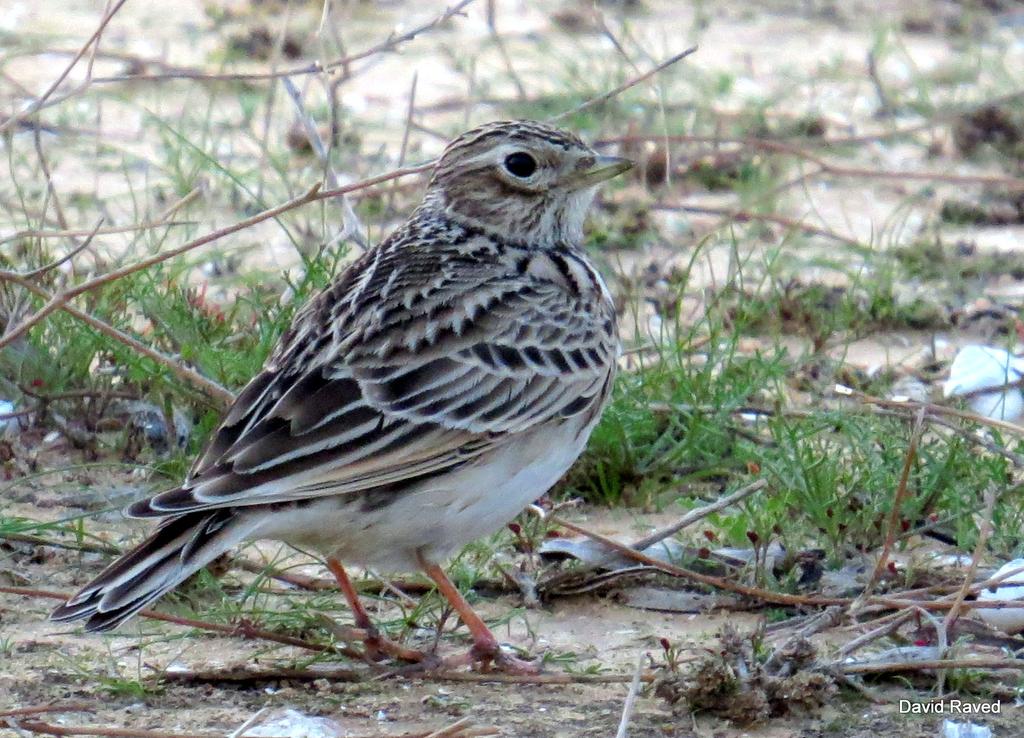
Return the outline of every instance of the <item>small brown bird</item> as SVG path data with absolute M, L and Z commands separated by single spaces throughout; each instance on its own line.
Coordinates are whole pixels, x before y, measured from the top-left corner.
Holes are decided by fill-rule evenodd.
M 630 168 L 629 160 L 600 156 L 575 135 L 540 123 L 516 121 L 489 123 L 461 135 L 447 147 L 436 166 L 421 205 L 399 229 L 344 270 L 334 283 L 303 307 L 261 371 L 240 394 L 182 485 L 129 506 L 129 516 L 163 518 L 156 531 L 51 614 L 54 621 L 84 620 L 87 631 L 112 629 L 244 540 L 276 539 L 322 551 L 367 638 L 367 653 L 417 660 L 423 656 L 377 635 L 340 561 L 386 571 L 422 569 L 456 610 L 475 640 L 467 660 L 515 670 L 529 666 L 502 652 L 497 640 L 447 577 L 439 564 L 468 542 L 499 529 L 552 486 L 579 456 L 609 397 L 619 345 L 614 308 L 607 287 L 580 246 L 583 222 L 599 183 Z

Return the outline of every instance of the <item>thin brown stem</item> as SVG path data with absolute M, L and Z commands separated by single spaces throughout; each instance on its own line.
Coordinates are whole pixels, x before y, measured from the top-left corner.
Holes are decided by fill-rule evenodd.
M 473 0 L 463 0 L 430 20 L 402 34 L 390 36 L 382 42 L 364 50 L 326 63 L 314 62 L 310 64 L 277 71 L 250 73 L 211 73 L 196 69 L 180 68 L 167 72 L 153 74 L 121 75 L 95 78 L 93 83 L 115 83 L 129 81 L 147 81 L 156 82 L 180 79 L 213 82 L 247 82 L 271 80 L 288 77 L 323 73 L 334 69 L 347 67 L 357 61 L 391 50 L 425 32 L 432 30 L 463 11 Z
M 881 621 L 881 624 L 843 645 L 838 652 L 840 656 L 846 657 L 863 647 L 898 630 L 908 620 L 914 616 L 915 612 L 912 608 L 900 612 L 886 615 L 871 622 L 877 623 Z M 856 627 L 864 627 L 859 622 Z
M 653 68 L 628 80 L 615 88 L 588 100 L 570 109 L 548 119 L 551 122 L 555 122 L 602 103 L 641 83 L 671 66 L 697 51 L 698 46 L 693 46 L 667 59 Z
M 188 618 L 179 617 L 147 609 L 143 609 L 138 614 L 142 617 L 228 635 L 267 641 L 318 652 L 336 652 L 350 657 L 361 658 L 361 654 L 357 650 L 341 647 L 314 643 L 301 639 L 256 628 L 247 623 L 232 625 L 214 623 Z M 44 598 L 65 601 L 70 598 L 71 594 L 31 588 L 8 586 L 0 586 L 0 593 L 29 597 Z
M 827 174 L 837 177 L 907 181 L 939 182 L 956 185 L 981 185 L 1007 188 L 1013 190 L 1024 190 L 1024 178 L 1002 175 L 976 174 L 962 174 L 933 171 L 894 170 L 866 167 L 852 167 L 832 162 L 789 141 L 777 139 L 683 134 L 666 135 L 651 133 L 608 137 L 594 142 L 599 146 L 650 141 L 655 142 L 709 144 L 716 146 L 733 145 L 744 148 L 788 154 L 817 165 L 816 175 Z M 807 141 L 817 148 L 827 149 L 862 141 L 858 139 L 821 139 Z
M 59 295 L 50 300 L 46 305 L 34 314 L 6 332 L 0 339 L 0 350 L 19 338 L 53 312 L 64 306 L 69 298 Z M 33 279 L 57 267 L 74 256 L 89 245 L 102 223 L 101 218 L 92 231 L 81 245 L 74 249 L 67 255 L 61 259 L 38 269 L 19 275 L 23 280 Z
M 118 548 L 105 544 L 82 542 L 66 542 L 56 541 L 39 536 L 28 534 L 0 531 L 0 540 L 6 540 L 40 546 L 45 546 L 70 550 L 111 555 L 116 555 L 120 552 Z
M 852 605 L 854 600 L 848 597 L 835 597 L 820 595 L 798 595 L 779 592 L 742 584 L 720 577 L 704 574 L 655 559 L 635 550 L 627 545 L 554 516 L 549 516 L 550 520 L 563 527 L 586 536 L 629 558 L 668 574 L 701 584 L 729 591 L 764 602 L 792 606 L 815 606 Z M 895 609 L 914 607 L 929 611 L 945 611 L 950 609 L 953 603 L 948 600 L 932 601 L 874 595 L 861 602 L 863 606 L 872 605 Z M 1024 608 L 1024 601 L 972 601 L 969 606 L 973 609 L 1011 609 Z
M 31 706 L 2 711 L 0 711 L 0 718 L 9 717 L 15 717 L 45 713 L 50 712 L 91 712 L 95 710 L 96 706 L 90 703 L 85 703 L 73 702 L 71 703 L 63 703 Z
M 58 307 L 103 334 L 127 346 L 137 353 L 167 367 L 175 376 L 192 385 L 211 398 L 226 406 L 234 401 L 234 394 L 218 383 L 204 376 L 172 357 L 166 355 L 144 344 L 133 337 L 88 313 L 65 303 L 67 293 L 61 293 Z M 18 285 L 52 303 L 59 299 L 31 282 L 18 277 L 13 273 L 0 271 L 0 280 L 6 280 Z
M 956 594 L 951 607 L 946 614 L 943 625 L 947 631 L 952 627 L 959 615 L 964 602 L 971 590 L 974 577 L 980 560 L 993 530 L 993 522 L 994 510 L 997 498 L 995 487 L 991 486 L 986 489 L 984 497 L 985 502 L 977 541 L 961 586 Z
M 1024 426 L 962 410 L 932 403 L 909 400 L 892 400 L 876 397 L 842 385 L 837 385 L 835 389 L 837 394 L 853 398 L 863 403 L 880 407 L 893 409 L 912 410 L 925 409 L 926 413 L 954 417 L 984 425 L 1019 436 L 1024 435 Z
M 93 726 L 85 725 L 77 726 L 59 725 L 36 720 L 17 720 L 8 717 L 8 724 L 20 730 L 44 735 L 63 736 L 95 736 L 99 738 L 224 738 L 224 732 L 195 732 L 183 733 L 137 728 L 123 728 L 97 725 Z M 471 727 L 466 719 L 432 732 L 404 732 L 394 738 L 473 738 L 497 735 L 499 731 L 492 727 Z M 352 735 L 351 738 L 389 738 L 375 732 L 372 737 L 366 734 L 359 736 Z
M 622 684 L 631 682 L 633 675 L 622 673 L 605 674 L 561 673 L 521 674 L 502 672 L 490 672 L 486 673 L 447 669 L 427 670 L 417 667 L 387 670 L 374 666 L 357 670 L 331 666 L 315 666 L 306 668 L 260 668 L 238 667 L 197 671 L 177 669 L 161 675 L 165 682 L 254 683 L 285 679 L 297 681 L 314 681 L 320 679 L 343 681 L 362 681 L 372 678 L 385 678 L 445 682 L 526 684 L 549 685 L 600 684 Z M 656 678 L 652 672 L 646 672 L 641 675 L 641 682 L 650 683 Z
M 283 213 L 319 199 L 344 193 L 359 188 L 355 185 L 339 188 L 328 195 L 320 191 L 320 184 L 316 184 L 303 194 L 287 202 L 192 240 L 183 245 L 132 264 L 111 271 L 68 289 L 62 293 L 65 298 L 69 299 L 170 259 L 266 220 L 277 217 Z M 0 270 L 0 280 L 10 280 L 18 273 Z
M 643 551 L 685 528 L 698 522 L 706 517 L 741 501 L 747 497 L 767 487 L 767 480 L 759 479 L 714 502 L 689 512 L 673 523 L 629 544 L 630 548 L 637 551 Z M 595 562 L 569 571 L 555 574 L 538 583 L 538 591 L 551 591 L 567 581 L 575 580 L 601 567 L 602 562 Z
M 34 239 L 78 238 L 88 236 L 93 233 L 98 236 L 112 235 L 145 231 L 164 226 L 174 226 L 191 225 L 195 223 L 188 221 L 172 221 L 166 222 L 154 221 L 145 223 L 123 226 L 92 229 L 83 229 L 25 230 L 15 232 L 0 239 L 0 245 L 20 240 Z
M 923 408 L 918 411 L 906 453 L 900 479 L 892 503 L 887 524 L 886 537 L 884 541 L 882 551 L 877 560 L 875 566 L 861 595 L 857 600 L 862 601 L 871 596 L 875 587 L 887 565 L 889 556 L 896 541 L 900 520 L 902 505 L 908 493 L 909 477 L 917 454 L 917 450 L 924 428 L 925 411 Z
M 30 118 L 43 108 L 67 99 L 73 95 L 85 90 L 93 80 L 91 73 L 91 60 L 90 64 L 90 73 L 83 83 L 57 100 L 51 101 L 52 96 L 78 63 L 92 48 L 94 54 L 99 40 L 107 26 L 127 0 L 119 0 L 106 12 L 97 27 L 89 38 L 75 54 L 62 72 L 46 90 L 21 114 L 7 118 L 0 126 L 0 136 L 16 123 L 20 123 Z
M 923 661 L 918 660 L 886 662 L 887 661 L 857 663 L 843 662 L 838 662 L 830 666 L 846 674 L 872 674 L 943 669 L 1005 669 L 1020 670 L 1024 669 L 1024 659 L 1000 657 L 975 657 L 964 659 L 942 659 Z
M 183 733 L 135 728 L 122 728 L 98 725 L 94 726 L 85 725 L 81 726 L 58 725 L 37 720 L 16 720 L 12 718 L 7 718 L 8 724 L 21 730 L 39 734 L 57 736 L 96 736 L 102 738 L 223 738 L 223 733 Z
M 723 216 L 729 221 L 742 222 L 759 222 L 772 223 L 793 230 L 798 230 L 811 235 L 819 235 L 861 249 L 862 245 L 857 239 L 843 235 L 829 229 L 812 225 L 796 219 L 774 214 L 766 214 L 731 208 L 712 206 L 703 206 L 688 204 L 657 203 L 651 206 L 655 209 Z
M 741 584 L 719 577 L 704 574 L 658 560 L 617 541 L 564 520 L 555 515 L 548 518 L 558 525 L 588 537 L 625 556 L 664 572 L 702 584 L 730 591 L 766 602 L 785 605 L 842 605 L 850 602 L 850 598 L 835 598 L 786 594 Z

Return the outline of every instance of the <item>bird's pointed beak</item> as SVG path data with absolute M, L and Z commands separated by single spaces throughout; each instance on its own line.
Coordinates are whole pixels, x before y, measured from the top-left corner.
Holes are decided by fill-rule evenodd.
M 618 175 L 632 168 L 636 164 L 631 160 L 621 157 L 607 156 L 598 156 L 591 167 L 581 171 L 575 172 L 566 179 L 566 183 L 574 189 L 583 189 L 600 183 Z

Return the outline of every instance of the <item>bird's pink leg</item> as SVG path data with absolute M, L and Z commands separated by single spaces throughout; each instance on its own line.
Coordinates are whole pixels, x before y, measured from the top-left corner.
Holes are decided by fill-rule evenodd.
M 455 610 L 472 635 L 474 644 L 466 658 L 450 663 L 478 663 L 486 668 L 492 663 L 497 670 L 522 674 L 535 674 L 541 670 L 535 662 L 522 660 L 504 653 L 492 632 L 464 598 L 439 565 L 427 562 L 420 556 L 420 567 L 435 583 L 439 591 Z
M 334 576 L 353 613 L 356 626 L 366 632 L 364 640 L 366 655 L 370 660 L 379 661 L 386 655 L 403 661 L 414 662 L 421 662 L 426 657 L 423 652 L 405 647 L 381 636 L 371 620 L 341 562 L 330 556 L 326 561 L 328 568 Z

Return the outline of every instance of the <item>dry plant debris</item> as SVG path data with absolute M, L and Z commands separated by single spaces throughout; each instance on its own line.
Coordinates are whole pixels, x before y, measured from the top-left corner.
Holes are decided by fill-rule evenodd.
M 766 657 L 763 653 L 763 632 L 756 631 L 743 633 L 731 626 L 724 626 L 717 636 L 718 645 L 683 672 L 666 668 L 656 679 L 653 686 L 655 694 L 686 714 L 692 712 L 709 713 L 742 725 L 763 722 L 771 718 L 803 711 L 813 713 L 820 709 L 837 690 L 835 680 L 817 662 L 817 650 L 808 640 L 801 638 L 788 640 L 783 646 Z

